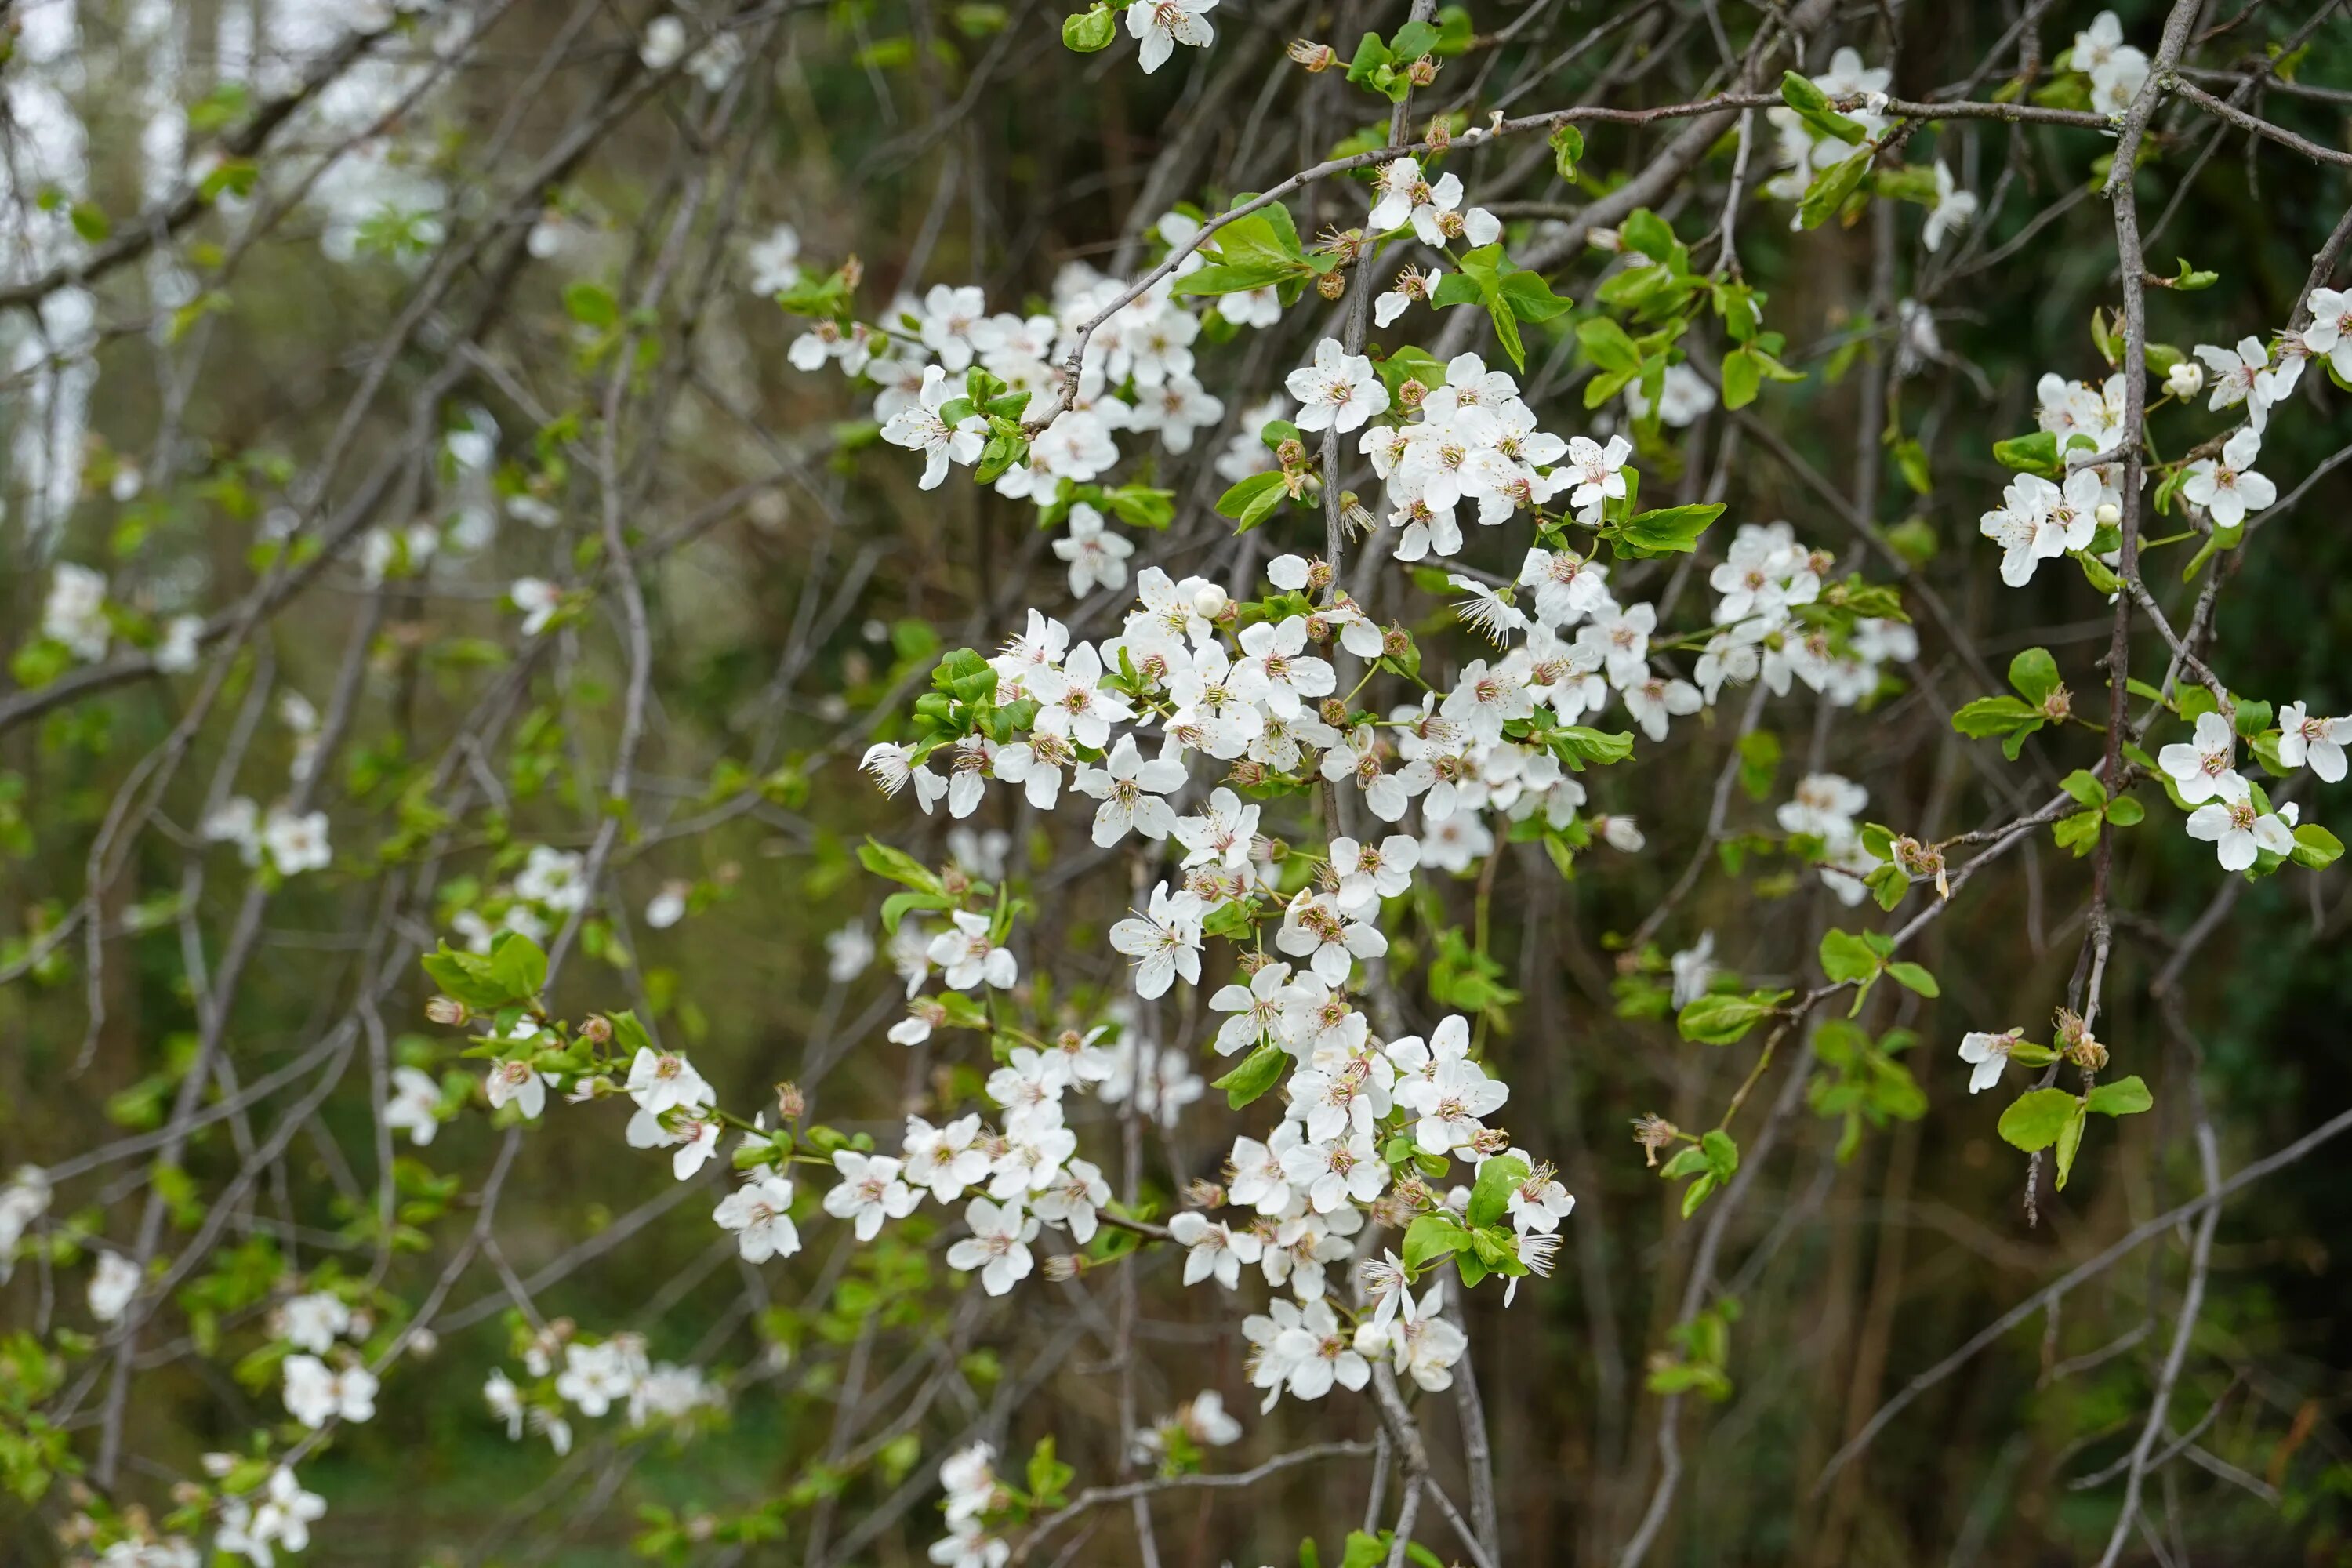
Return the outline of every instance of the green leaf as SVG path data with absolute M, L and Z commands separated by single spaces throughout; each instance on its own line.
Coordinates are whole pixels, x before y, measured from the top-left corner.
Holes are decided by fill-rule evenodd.
M 1116 33 L 1116 18 L 1108 5 L 1098 5 L 1090 10 L 1067 16 L 1062 25 L 1061 35 L 1066 47 L 1076 52 L 1093 53 L 1107 47 L 1114 39 Z
M 1530 1173 L 1527 1162 L 1515 1156 L 1506 1156 L 1488 1160 L 1480 1169 L 1465 1212 L 1471 1226 L 1483 1227 L 1500 1224 L 1507 1211 L 1507 1202 L 1513 1191 Z
M 420 963 L 442 993 L 475 1009 L 494 1009 L 507 1003 L 509 994 L 502 984 L 489 977 L 487 959 L 479 955 L 454 951 L 444 942 L 436 952 L 421 956 Z
M 1704 503 L 1646 511 L 1627 519 L 1619 528 L 1618 538 L 1639 548 L 1662 552 L 1693 552 L 1698 536 L 1727 510 L 1723 503 Z
M 1958 731 L 1974 739 L 2005 734 L 2020 729 L 2038 729 L 2045 721 L 2039 710 L 2013 697 L 2000 696 L 1977 699 L 1956 710 L 1951 723 Z
M 1540 322 L 1552 320 L 1573 307 L 1572 300 L 1554 293 L 1547 280 L 1538 273 L 1530 269 L 1515 269 L 1498 276 L 1496 285 L 1498 293 L 1509 300 L 1514 314 L 1520 320 Z
M 1727 1182 L 1738 1168 L 1739 1156 L 1737 1145 L 1728 1134 L 1719 1130 L 1712 1130 L 1702 1135 L 1698 1147 L 1710 1173 L 1720 1182 Z
M 2062 1192 L 2067 1184 L 2086 1126 L 2085 1108 L 2077 1101 L 2064 1123 L 2061 1126 L 2056 1142 L 2055 1157 L 2055 1187 Z
M 2061 788 L 2075 800 L 2087 806 L 2103 806 L 2106 801 L 2106 791 L 2103 784 L 2090 771 L 2078 769 L 2065 776 L 2061 782 Z
M 1725 355 L 1722 363 L 1721 376 L 1725 406 L 1735 411 L 1754 403 L 1760 388 L 1762 372 L 1757 357 L 1750 350 L 1743 348 Z
M 1700 1176 L 1685 1190 L 1680 1211 L 1683 1217 L 1689 1218 L 1718 1185 L 1718 1179 L 1710 1173 Z
M 1810 127 L 1852 146 L 1864 141 L 1866 132 L 1860 124 L 1832 108 L 1828 96 L 1813 82 L 1792 70 L 1785 71 L 1780 89 L 1782 99 Z
M 925 892 L 936 894 L 943 890 L 938 877 L 928 868 L 902 850 L 881 844 L 870 837 L 858 847 L 857 858 L 861 865 L 868 871 Z
M 1219 499 L 1214 507 L 1217 513 L 1238 521 L 1238 531 L 1248 531 L 1273 513 L 1287 495 L 1284 475 L 1276 470 L 1252 475 L 1234 484 Z
M 1820 173 L 1810 182 L 1800 201 L 1800 219 L 1801 227 L 1808 229 L 1818 227 L 1839 211 L 1856 190 L 1871 168 L 1875 152 L 1867 149 Z
M 583 279 L 574 281 L 564 288 L 562 297 L 568 315 L 582 325 L 601 331 L 614 328 L 619 321 L 619 305 L 611 291 L 596 282 Z
M 2068 849 L 2077 859 L 2088 856 L 2099 839 L 2104 814 L 2095 809 L 2063 817 L 2052 824 L 2053 840 L 2058 847 Z
M 2197 291 L 2211 287 L 2218 279 L 2219 272 L 2208 270 L 2193 270 L 2186 258 L 2177 258 L 2179 270 L 2169 281 L 2169 286 L 2176 291 Z
M 1455 1252 L 1470 1245 L 1470 1234 L 1448 1215 L 1433 1213 L 1418 1215 L 1406 1228 L 1401 1257 L 1407 1268 L 1416 1272 L 1432 1259 Z
M 1237 266 L 1286 266 L 1302 268 L 1307 266 L 1295 225 L 1286 208 L 1277 202 L 1229 221 L 1216 232 L 1215 242 L 1220 256 L 1226 263 Z
M 1388 45 L 1391 61 L 1411 62 L 1433 51 L 1441 37 L 1439 28 L 1428 21 L 1411 21 L 1398 30 Z
M 879 919 L 886 935 L 895 934 L 906 913 L 915 910 L 943 910 L 952 907 L 951 902 L 945 895 L 913 891 L 907 891 L 888 895 L 882 904 Z
M 1878 973 L 1882 962 L 1878 954 L 1860 935 L 1832 928 L 1824 933 L 1819 944 L 1818 956 L 1824 974 L 1831 981 L 1842 984 L 1856 984 L 1872 980 Z
M 1645 206 L 1635 209 L 1621 226 L 1621 234 L 1627 246 L 1658 263 L 1664 264 L 1679 246 L 1671 225 L 1654 209 Z
M 2028 1153 L 2048 1147 L 2057 1141 L 2067 1123 L 2074 1119 L 2078 1102 L 2075 1096 L 2055 1088 L 2029 1090 L 2002 1112 L 1997 1129 L 2003 1140 Z
M 1580 771 L 1586 763 L 1607 765 L 1622 762 L 1631 756 L 1633 741 L 1631 731 L 1607 732 L 1583 726 L 1568 726 L 1548 732 L 1549 749 L 1573 771 Z
M 1995 459 L 2011 469 L 2035 473 L 2046 478 L 2061 477 L 2063 472 L 2056 436 L 2050 432 L 2037 432 L 2032 435 L 1996 442 L 1992 449 Z
M 2119 1116 L 2141 1113 L 2152 1108 L 2153 1098 L 2140 1077 L 2134 1075 L 2096 1086 L 2085 1096 L 2084 1102 L 2088 1110 L 2109 1116 Z
M 2136 798 L 2126 795 L 2116 797 L 2106 805 L 2105 813 L 2105 820 L 2116 826 L 2122 827 L 2137 825 L 2144 819 L 2146 810 Z
M 1747 994 L 1711 994 L 1696 998 L 1683 1008 L 1677 1017 L 1677 1030 L 1684 1038 L 1716 1045 L 1730 1045 L 1744 1037 L 1758 1022 L 1773 1015 L 1791 994 L 1784 991 L 1757 992 Z
M 1076 1472 L 1074 1468 L 1056 1459 L 1055 1439 L 1049 1435 L 1039 1439 L 1027 1465 L 1027 1480 L 1032 1502 L 1044 1506 L 1052 1506 L 1051 1500 L 1057 1500 Z
M 1477 279 L 1462 272 L 1456 271 L 1448 273 L 1439 280 L 1431 297 L 1432 308 L 1445 308 L 1482 302 L 1486 296 Z
M 1309 269 L 1300 266 L 1265 262 L 1253 262 L 1239 264 L 1209 264 L 1180 278 L 1170 291 L 1177 296 L 1215 296 L 1248 291 L 1279 283 Z
M 1940 997 L 1940 987 L 1930 972 L 1918 963 L 1906 961 L 1896 961 L 1886 965 L 1888 976 L 1913 992 L 1931 999 Z
M 2343 844 L 2332 832 L 2316 823 L 2306 823 L 2296 827 L 2294 832 L 2294 843 L 2292 858 L 2294 863 L 2314 869 L 2322 869 L 2334 863 L 2343 854 Z
M 2061 683 L 2061 678 L 2054 659 L 2045 648 L 2031 647 L 2017 654 L 2009 666 L 2008 678 L 2012 687 L 2029 702 L 2039 706 Z
M 1916 494 L 1924 496 L 1932 492 L 1933 483 L 1925 447 L 1916 438 L 1906 437 L 1892 443 L 1892 448 L 1898 468 L 1909 488 Z
M 1629 375 L 1639 373 L 1642 362 L 1641 355 L 1631 339 L 1618 323 L 1605 317 L 1594 317 L 1578 324 L 1575 333 L 1587 356 L 1600 370 Z
M 1290 1058 L 1279 1045 L 1269 1042 L 1260 1046 L 1231 1070 L 1214 1080 L 1212 1087 L 1225 1089 L 1230 1107 L 1239 1110 L 1264 1095 L 1279 1082 Z
M 1580 131 L 1573 123 L 1565 123 L 1557 128 L 1548 141 L 1554 152 L 1556 171 L 1560 180 L 1573 184 L 1577 177 L 1577 166 L 1584 155 L 1585 140 Z
M 496 940 L 488 963 L 488 977 L 504 988 L 506 998 L 523 1002 L 536 996 L 545 981 L 548 958 L 534 941 L 517 931 L 501 932 Z
M 1172 490 L 1129 483 L 1108 492 L 1104 499 L 1115 517 L 1129 525 L 1164 531 L 1172 523 L 1174 513 L 1174 496 Z

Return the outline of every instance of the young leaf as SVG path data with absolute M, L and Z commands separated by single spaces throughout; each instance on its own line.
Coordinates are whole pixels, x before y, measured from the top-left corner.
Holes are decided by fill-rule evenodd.
M 1721 375 L 1725 405 L 1727 409 L 1736 410 L 1746 407 L 1754 402 L 1760 388 L 1762 372 L 1756 354 L 1748 349 L 1743 348 L 1725 355 L 1722 364 Z
M 1641 355 L 1631 339 L 1618 323 L 1605 317 L 1595 317 L 1577 324 L 1577 337 L 1588 358 L 1601 370 L 1628 375 L 1639 373 L 1642 362 Z
M 1874 977 L 1882 965 L 1879 956 L 1860 936 L 1842 930 L 1832 929 L 1824 933 L 1819 944 L 1818 954 L 1824 975 L 1832 982 L 1843 984 L 1865 982 Z
M 1116 17 L 1108 4 L 1099 4 L 1087 11 L 1067 16 L 1062 25 L 1061 35 L 1066 47 L 1076 52 L 1089 53 L 1101 50 L 1112 43 L 1116 30 Z
M 1512 1155 L 1487 1161 L 1479 1172 L 1465 1214 L 1472 1226 L 1480 1227 L 1499 1224 L 1507 1215 L 1509 1196 L 1517 1184 L 1530 1173 L 1526 1162 Z
M 2040 705 L 2061 683 L 2061 678 L 2053 658 L 2042 647 L 2030 647 L 2017 654 L 2010 665 L 2008 676 L 2012 688 L 2030 703 Z
M 1995 459 L 2011 469 L 2035 473 L 2046 478 L 2063 477 L 2055 434 L 2037 431 L 2034 435 L 1995 442 L 1992 452 Z
M 1401 1256 L 1407 1268 L 1417 1271 L 1432 1259 L 1460 1250 L 1470 1244 L 1470 1234 L 1448 1215 L 1432 1213 L 1417 1216 L 1407 1227 Z
M 1854 193 L 1869 171 L 1875 154 L 1874 150 L 1866 149 L 1815 175 L 1803 193 L 1800 204 L 1800 218 L 1802 228 L 1816 228 L 1836 214 Z
M 1218 514 L 1237 520 L 1239 531 L 1247 531 L 1272 514 L 1286 495 L 1285 478 L 1280 472 L 1271 471 L 1252 475 L 1237 482 L 1223 492 L 1215 504 Z
M 1276 1086 L 1289 1062 L 1288 1055 L 1277 1045 L 1270 1041 L 1259 1047 L 1234 1068 L 1213 1081 L 1213 1087 L 1225 1089 L 1230 1107 L 1238 1110 Z
M 1999 1134 L 2009 1143 L 2031 1153 L 2055 1143 L 2065 1125 L 2074 1119 L 2078 1102 L 2076 1097 L 2054 1087 L 2028 1091 L 2003 1111 L 1998 1124 Z
M 2055 1188 L 2063 1192 L 2070 1177 L 2086 1124 L 2085 1107 L 2077 1101 L 2058 1131 L 2055 1151 Z
M 1931 999 L 1940 997 L 1940 988 L 1931 973 L 1919 963 L 1905 961 L 1896 961 L 1885 966 L 1888 976 L 1913 992 Z
M 1861 125 L 1833 109 L 1826 93 L 1813 82 L 1793 71 L 1785 71 L 1780 89 L 1782 99 L 1811 128 L 1852 146 L 1864 141 L 1866 132 Z
M 1730 1045 L 1744 1037 L 1758 1022 L 1773 1015 L 1790 992 L 1756 992 L 1746 995 L 1712 994 L 1695 998 L 1681 1010 L 1677 1019 L 1678 1031 L 1684 1038 L 1716 1045 Z
M 2340 858 L 2343 852 L 2343 843 L 2331 832 L 2316 823 L 2305 823 L 2297 826 L 2294 831 L 2294 844 L 2292 858 L 2294 863 L 2314 869 L 2324 869 Z
M 1958 731 L 1972 738 L 1987 738 L 2025 729 L 2028 732 L 2042 726 L 2045 721 L 2037 709 L 2013 697 L 1999 696 L 1974 700 L 1956 711 L 1951 721 Z
M 2110 1116 L 2122 1116 L 2144 1112 L 2153 1106 L 2152 1097 L 2141 1078 L 2135 1075 L 2099 1085 L 2092 1089 L 2085 1098 L 2084 1103 L 2090 1111 Z
M 1549 141 L 1555 153 L 1556 171 L 1562 181 L 1573 183 L 1577 176 L 1577 166 L 1583 157 L 1585 140 L 1580 131 L 1571 122 L 1557 128 Z
M 1620 526 L 1619 536 L 1624 542 L 1643 549 L 1662 552 L 1692 552 L 1700 534 L 1727 509 L 1721 502 L 1682 506 L 1643 512 L 1630 518 Z

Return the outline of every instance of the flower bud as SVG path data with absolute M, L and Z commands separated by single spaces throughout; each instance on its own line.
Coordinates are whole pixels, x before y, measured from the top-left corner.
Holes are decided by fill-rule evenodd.
M 1328 70 L 1339 63 L 1339 58 L 1335 48 L 1328 45 L 1300 39 L 1288 44 L 1286 53 L 1289 58 L 1311 74 Z
M 428 1328 L 419 1326 L 411 1331 L 407 1340 L 404 1354 L 420 1359 L 431 1358 L 437 1351 L 439 1342 L 437 1334 Z
M 2100 526 L 2118 526 L 2121 521 L 2122 515 L 2119 506 L 2113 502 L 2103 502 L 2095 509 L 2095 519 Z
M 1324 698 L 1319 705 L 1318 715 L 1324 723 L 1337 729 L 1345 730 L 1348 722 L 1348 709 L 1344 700 L 1336 696 Z
M 2174 363 L 2167 374 L 2164 384 L 2167 391 L 2174 396 L 2185 399 L 2195 396 L 2204 386 L 2204 374 L 2202 367 L 2196 361 L 2185 359 Z
M 446 1026 L 462 1026 L 469 1021 L 471 1016 L 469 1008 L 463 1003 L 445 995 L 436 994 L 425 1004 L 425 1015 L 432 1023 Z
M 1207 619 L 1214 620 L 1223 616 L 1231 602 L 1225 590 L 1214 584 L 1208 584 L 1197 590 L 1193 597 L 1193 606 L 1197 614 Z
M 609 1043 L 613 1037 L 613 1027 L 609 1020 L 602 1016 L 591 1016 L 581 1024 L 579 1030 L 580 1037 L 593 1044 L 600 1047 Z
M 806 1113 L 805 1097 L 798 1086 L 790 1080 L 777 1084 L 776 1089 L 780 1125 L 788 1125 L 798 1122 Z

